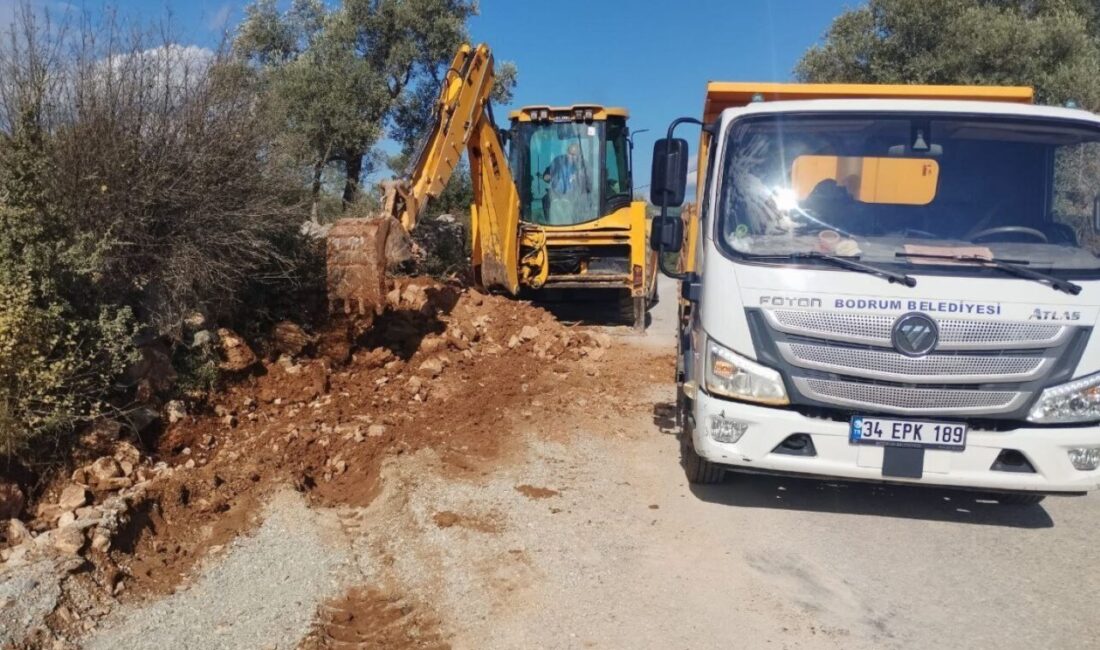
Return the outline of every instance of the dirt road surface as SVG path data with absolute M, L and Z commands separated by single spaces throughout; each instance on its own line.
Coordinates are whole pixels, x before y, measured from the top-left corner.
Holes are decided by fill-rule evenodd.
M 678 445 L 670 418 L 674 288 L 668 284 L 645 337 L 608 327 L 614 342 L 599 371 L 568 380 L 568 405 L 524 409 L 510 426 L 518 451 L 503 462 L 456 475 L 432 447 L 393 457 L 383 465 L 381 494 L 365 507 L 305 505 L 292 489 L 274 494 L 261 514 L 265 522 L 206 557 L 176 594 L 136 601 L 115 610 L 83 643 L 90 648 L 729 648 L 969 648 L 1100 647 L 1096 616 L 1100 593 L 1100 547 L 1096 535 L 1100 498 L 1048 499 L 1042 506 L 1003 506 L 961 493 L 738 476 L 719 486 L 689 487 L 679 466 Z

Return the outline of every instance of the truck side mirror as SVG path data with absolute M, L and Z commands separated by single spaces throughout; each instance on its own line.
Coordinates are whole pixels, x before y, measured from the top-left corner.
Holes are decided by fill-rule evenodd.
M 679 207 L 684 200 L 687 172 L 688 149 L 687 140 L 676 138 L 674 139 L 660 139 L 655 142 L 652 161 L 650 192 L 651 203 L 660 207 Z
M 681 250 L 683 242 L 684 228 L 682 219 L 678 216 L 658 216 L 653 219 L 650 242 L 651 249 L 660 252 L 677 252 Z

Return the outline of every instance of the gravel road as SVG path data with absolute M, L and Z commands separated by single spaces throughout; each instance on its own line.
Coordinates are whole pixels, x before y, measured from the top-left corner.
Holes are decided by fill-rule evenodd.
M 347 586 L 346 578 L 349 559 L 338 520 L 328 511 L 310 511 L 299 494 L 286 489 L 275 494 L 263 512 L 264 522 L 253 534 L 236 539 L 224 552 L 212 558 L 191 583 L 170 596 L 144 606 L 121 608 L 109 622 L 83 643 L 88 650 L 141 649 L 157 650 L 294 648 L 308 630 L 317 607 Z
M 269 523 L 208 563 L 192 587 L 166 600 L 127 610 L 89 643 L 89 647 L 291 647 L 321 603 L 350 582 L 395 595 L 409 611 L 426 612 L 453 648 L 1035 648 L 1100 647 L 1095 611 L 1100 597 L 1100 552 L 1095 535 L 1100 497 L 1049 499 L 1041 506 L 1005 507 L 953 492 L 738 476 L 719 486 L 689 487 L 678 464 L 678 445 L 667 416 L 673 392 L 670 378 L 674 287 L 663 286 L 664 297 L 644 338 L 615 330 L 616 348 L 585 397 L 563 412 L 530 414 L 513 433 L 526 442 L 522 458 L 461 479 L 447 474 L 432 448 L 399 457 L 385 468 L 383 493 L 367 509 L 313 512 L 285 496 L 269 510 Z
M 523 561 L 515 571 L 529 580 L 521 589 L 511 584 L 488 609 L 481 599 L 437 598 L 456 635 L 456 647 L 652 648 L 785 647 L 1100 648 L 1095 612 L 1100 595 L 1100 548 L 1095 539 L 1100 497 L 1051 498 L 1037 507 L 1002 506 L 958 492 L 738 476 L 719 486 L 689 487 L 678 464 L 678 445 L 660 406 L 673 400 L 671 384 L 640 377 L 638 385 L 649 405 L 627 422 L 599 419 L 599 411 L 545 422 L 574 435 L 570 444 L 535 447 L 529 461 L 469 495 L 469 507 L 505 515 L 513 523 L 497 536 L 465 532 L 465 547 L 452 540 L 437 547 L 466 560 L 522 548 Z M 620 338 L 623 345 L 646 349 L 671 345 L 674 288 L 667 286 L 646 338 Z M 512 486 L 519 480 L 559 490 L 561 495 L 543 501 L 519 500 Z M 428 499 L 460 498 L 453 492 L 426 485 Z M 471 580 L 468 574 L 452 578 L 460 586 Z M 442 571 L 444 586 L 457 568 Z

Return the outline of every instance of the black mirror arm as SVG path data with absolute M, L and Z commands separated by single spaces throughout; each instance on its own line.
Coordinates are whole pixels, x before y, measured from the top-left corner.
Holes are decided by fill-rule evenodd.
M 658 259 L 658 266 L 661 272 L 671 278 L 682 281 L 689 275 L 668 267 L 665 257 L 664 241 L 662 236 L 657 253 Z M 687 117 L 681 117 L 672 121 L 668 128 L 666 138 L 671 142 L 674 138 L 674 130 L 681 124 L 688 123 L 698 125 L 705 128 L 705 124 L 698 119 Z M 668 209 L 667 198 L 663 197 L 660 208 L 660 215 L 662 227 L 668 216 Z M 666 169 L 666 178 L 671 177 L 671 164 L 667 157 L 665 161 Z

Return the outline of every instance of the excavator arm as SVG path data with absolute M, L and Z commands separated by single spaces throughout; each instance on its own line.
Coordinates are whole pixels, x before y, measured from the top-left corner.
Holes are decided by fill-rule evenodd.
M 490 49 L 485 45 L 463 45 L 457 52 L 442 86 L 430 129 L 414 157 L 409 173 L 403 178 L 384 182 L 381 212 L 370 219 L 343 219 L 335 223 L 327 236 L 329 298 L 332 311 L 365 313 L 379 307 L 385 290 L 385 271 L 387 263 L 401 260 L 400 250 L 430 200 L 439 197 L 460 161 L 464 149 L 469 155 L 474 198 L 470 227 L 474 271 L 481 285 L 517 293 L 520 282 L 520 239 L 519 200 L 501 139 L 491 115 L 490 97 L 494 82 L 493 59 Z M 527 239 L 537 238 L 537 233 L 527 233 Z

